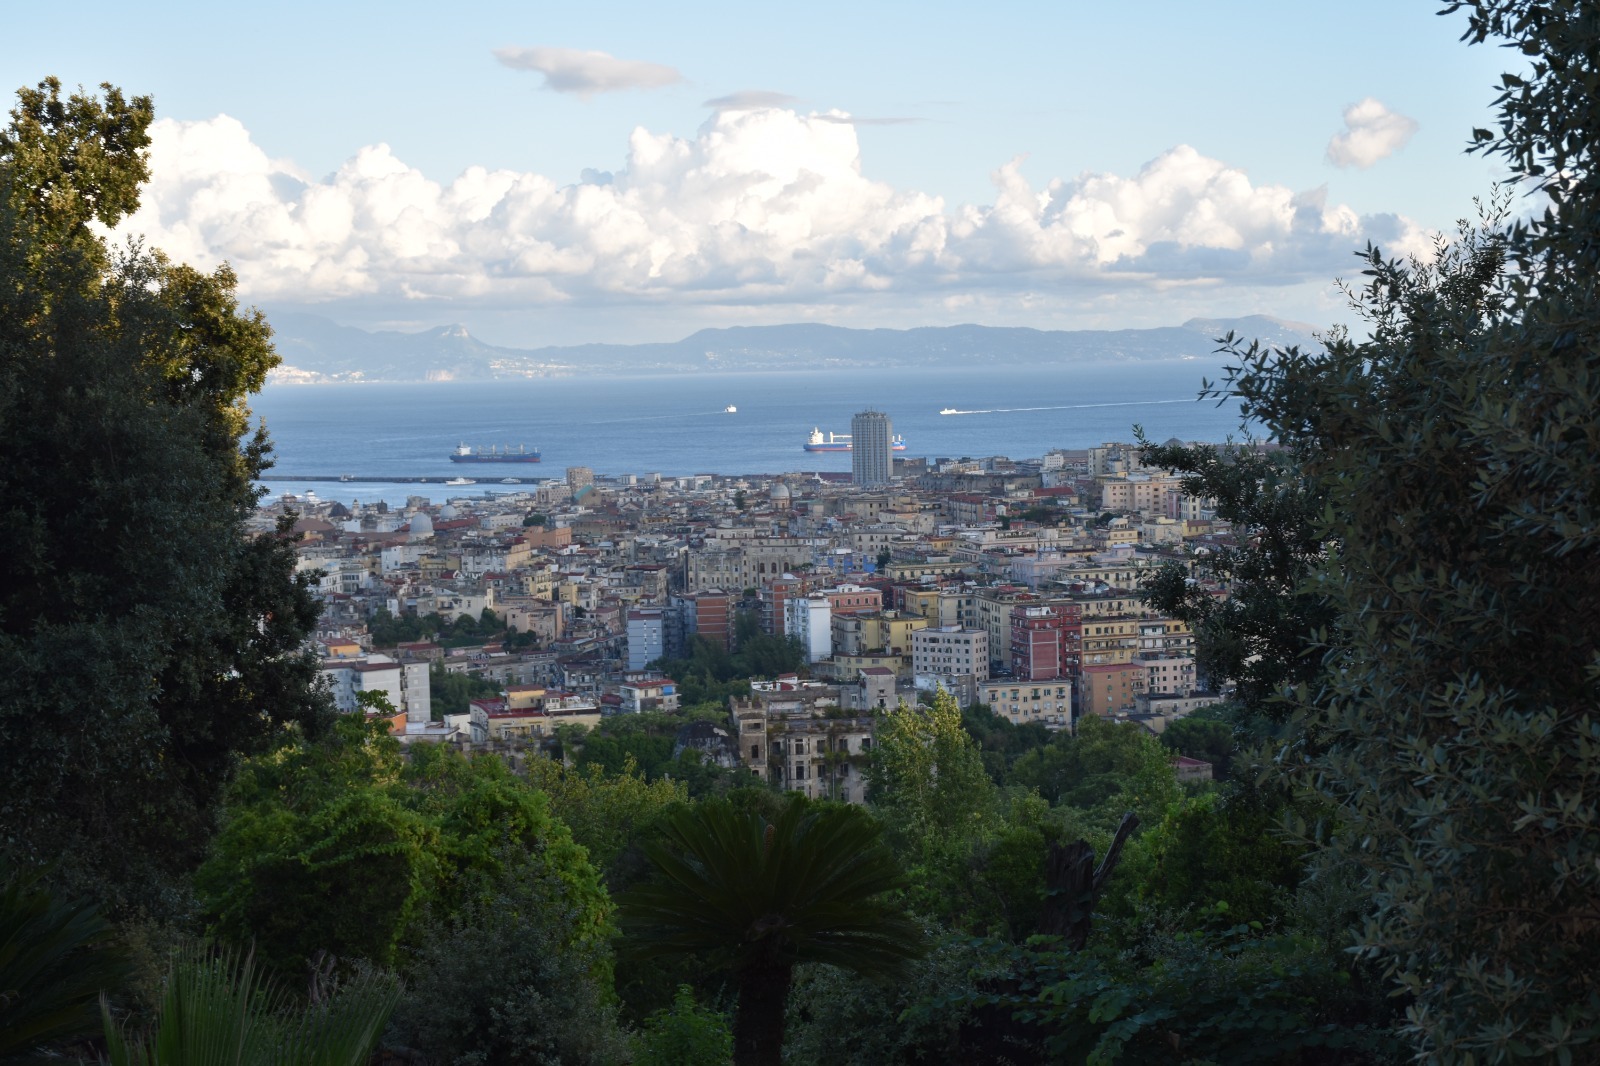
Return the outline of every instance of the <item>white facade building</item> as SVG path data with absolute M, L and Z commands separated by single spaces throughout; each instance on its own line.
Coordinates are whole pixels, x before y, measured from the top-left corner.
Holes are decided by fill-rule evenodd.
M 644 670 L 650 663 L 662 658 L 665 653 L 665 612 L 660 609 L 638 609 L 628 611 L 626 624 L 627 644 L 627 670 L 636 672 Z
M 953 679 L 969 677 L 979 681 L 986 680 L 989 675 L 988 635 L 986 631 L 948 626 L 921 629 L 912 634 L 912 672 L 917 677 L 946 678 Z
M 402 663 L 382 654 L 371 654 L 359 658 L 326 660 L 322 663 L 321 674 L 328 679 L 335 704 L 340 711 L 352 712 L 358 709 L 357 695 L 366 692 L 381 692 L 396 710 L 403 712 L 409 722 L 425 722 L 431 719 L 431 682 L 428 663 L 423 661 Z
M 805 650 L 807 663 L 815 662 L 832 657 L 832 645 L 831 604 L 826 596 L 819 595 L 808 597 L 795 597 L 785 601 L 785 634 L 799 639 Z

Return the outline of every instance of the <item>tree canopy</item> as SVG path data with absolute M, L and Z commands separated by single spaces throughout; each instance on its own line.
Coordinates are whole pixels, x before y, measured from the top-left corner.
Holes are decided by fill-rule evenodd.
M 340 719 L 330 737 L 314 742 L 300 740 L 267 757 L 248 762 L 229 792 L 224 826 L 196 881 L 213 932 L 229 941 L 255 943 L 258 953 L 272 965 L 297 973 L 317 952 L 393 965 L 401 946 L 429 907 L 459 908 L 470 895 L 477 880 L 497 875 L 511 862 L 526 862 L 560 886 L 572 915 L 565 934 L 574 941 L 602 940 L 608 927 L 609 905 L 594 869 L 565 826 L 550 816 L 547 797 L 513 774 L 497 757 L 470 758 L 446 747 L 422 746 L 405 757 L 383 723 L 352 716 Z
M 198 861 L 212 830 L 217 799 L 238 759 L 273 744 L 287 722 L 320 730 L 332 711 L 315 686 L 315 663 L 302 650 L 318 611 L 286 536 L 246 536 L 244 524 L 258 502 L 253 480 L 268 465 L 268 439 L 250 431 L 246 399 L 277 361 L 263 317 L 239 308 L 229 268 L 203 273 L 136 246 L 111 250 L 93 226 L 112 226 L 137 207 L 152 111 L 148 97 L 126 98 L 115 88 L 63 97 L 58 81 L 23 90 L 0 139 L 0 452 L 0 531 L 9 547 L 0 560 L 0 823 L 0 848 L 24 863 L 58 862 L 56 877 L 107 892 L 118 908 L 150 904 Z
M 1600 989 L 1590 962 L 1600 948 L 1600 818 L 1595 801 L 1600 785 L 1600 637 L 1590 614 L 1600 598 L 1600 289 L 1600 178 L 1593 161 L 1600 116 L 1600 15 L 1592 5 L 1536 0 L 1478 0 L 1447 5 L 1468 15 L 1470 41 L 1500 40 L 1528 59 L 1527 69 L 1503 76 L 1498 128 L 1474 131 L 1475 149 L 1501 159 L 1546 205 L 1529 219 L 1507 221 L 1508 198 L 1498 197 L 1430 257 L 1397 261 L 1370 247 L 1362 256 L 1362 283 L 1348 292 L 1362 330 L 1331 333 L 1319 349 L 1279 351 L 1235 342 L 1227 387 L 1292 455 L 1293 496 L 1311 502 L 1282 527 L 1320 547 L 1284 568 L 1283 601 L 1292 605 L 1277 658 L 1307 666 L 1268 680 L 1296 727 L 1277 763 L 1335 812 L 1330 845 L 1316 859 L 1327 876 L 1358 877 L 1368 902 L 1354 932 L 1355 945 L 1410 1001 L 1403 1031 L 1427 1062 L 1566 1061 L 1592 1053 L 1600 1028 Z M 1249 629 L 1221 626 L 1219 640 L 1247 638 Z M 1271 531 L 1271 513 L 1255 509 L 1256 531 Z

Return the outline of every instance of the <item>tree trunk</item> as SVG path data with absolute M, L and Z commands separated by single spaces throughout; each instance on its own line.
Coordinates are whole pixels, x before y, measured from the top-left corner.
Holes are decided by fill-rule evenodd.
M 1058 843 L 1050 845 L 1046 859 L 1046 901 L 1039 927 L 1040 934 L 1063 937 L 1063 946 L 1072 951 L 1084 950 L 1090 933 L 1093 911 L 1118 861 L 1123 844 L 1140 822 L 1132 811 L 1125 813 L 1105 856 L 1098 867 L 1094 867 L 1094 851 L 1086 841 L 1080 840 L 1064 845 Z
M 759 966 L 746 967 L 738 973 L 739 991 L 733 1026 L 734 1046 L 733 1066 L 781 1066 L 787 998 L 792 980 L 792 967 L 779 965 Z

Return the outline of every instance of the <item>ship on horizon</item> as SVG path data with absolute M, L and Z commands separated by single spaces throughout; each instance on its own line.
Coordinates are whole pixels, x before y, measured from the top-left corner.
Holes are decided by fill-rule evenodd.
M 825 435 L 819 428 L 814 428 L 802 449 L 808 452 L 852 452 L 852 434 L 829 433 Z M 891 440 L 891 451 L 904 452 L 907 448 L 902 436 L 897 434 Z
M 515 452 L 508 446 L 491 446 L 487 448 L 474 448 L 462 442 L 448 458 L 454 463 L 539 463 L 542 455 L 537 448 L 529 449 L 520 444 Z

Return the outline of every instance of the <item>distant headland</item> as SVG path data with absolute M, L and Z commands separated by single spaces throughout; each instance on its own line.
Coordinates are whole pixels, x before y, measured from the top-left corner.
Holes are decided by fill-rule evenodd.
M 463 325 L 443 326 L 419 332 L 370 332 L 304 313 L 272 314 L 276 345 L 284 363 L 271 376 L 272 383 L 476 381 L 588 375 L 634 375 L 670 373 L 939 368 L 1129 362 L 1161 362 L 1210 357 L 1217 338 L 1229 332 L 1276 345 L 1313 345 L 1315 326 L 1259 315 L 1227 319 L 1192 319 L 1179 326 L 1137 329 L 1051 331 L 1028 328 L 962 325 L 900 329 L 856 329 L 820 324 L 797 324 L 703 329 L 675 343 L 595 344 L 517 348 L 493 346 L 474 338 Z

